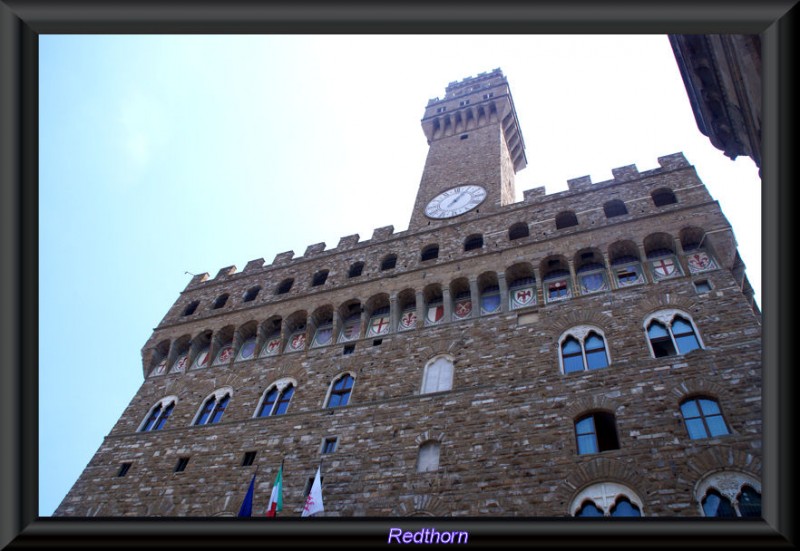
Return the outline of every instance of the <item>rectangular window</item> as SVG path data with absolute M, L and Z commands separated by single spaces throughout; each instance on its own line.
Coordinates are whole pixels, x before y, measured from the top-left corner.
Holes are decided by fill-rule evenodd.
M 711 287 L 710 283 L 706 280 L 699 281 L 695 281 L 694 284 L 697 293 L 700 294 L 707 293 L 711 291 Z
M 355 345 L 353 344 L 349 344 L 351 345 L 346 345 L 344 346 L 343 355 L 348 355 L 353 353 L 355 349 Z
M 257 452 L 253 451 L 248 451 L 250 452 L 245 452 L 242 463 L 242 466 L 251 466 L 254 462 L 255 457 Z
M 117 477 L 125 477 L 130 468 L 132 464 L 133 463 L 127 462 L 126 463 L 122 463 L 122 464 L 119 471 Z
M 330 438 L 325 438 L 323 442 L 321 453 L 326 454 L 332 453 L 336 451 L 338 441 L 338 437 L 332 437 Z
M 188 464 L 190 458 L 188 457 L 183 457 L 179 458 L 175 468 L 174 472 L 184 472 Z
M 373 346 L 380 346 L 382 343 L 382 339 L 377 339 L 373 340 Z
M 303 493 L 304 501 L 306 497 L 307 498 L 310 492 L 314 482 L 315 478 L 316 477 L 309 477 L 307 480 Z M 320 475 L 320 483 L 321 485 L 324 481 L 324 476 Z

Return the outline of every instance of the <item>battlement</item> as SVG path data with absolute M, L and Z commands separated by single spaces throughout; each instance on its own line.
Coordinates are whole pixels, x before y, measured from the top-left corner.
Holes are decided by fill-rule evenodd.
M 457 97 L 483 89 L 507 83 L 507 80 L 499 67 L 491 71 L 482 72 L 473 77 L 467 77 L 459 81 L 450 82 L 446 88 L 444 98 L 435 97 L 429 100 L 427 106 L 449 99 Z
M 265 264 L 263 257 L 249 261 L 242 272 L 237 274 L 235 265 L 221 268 L 213 279 L 209 279 L 208 273 L 194 275 L 185 290 L 197 288 L 206 284 L 222 282 L 244 274 L 250 274 L 270 268 L 287 267 L 295 263 L 320 257 L 338 254 L 362 246 L 367 246 L 392 239 L 398 239 L 406 236 L 407 232 L 394 233 L 394 227 L 390 225 L 374 229 L 370 240 L 359 241 L 360 236 L 356 234 L 341 237 L 336 248 L 326 250 L 324 242 L 309 245 L 302 257 L 294 258 L 294 250 L 278 253 L 271 264 Z M 523 191 L 523 201 L 506 206 L 506 210 L 491 216 L 501 215 L 513 209 L 563 198 L 567 198 L 581 192 L 588 192 L 615 185 L 628 183 L 676 170 L 692 167 L 682 152 L 658 157 L 659 168 L 640 172 L 635 164 L 610 169 L 614 179 L 593 183 L 590 176 L 581 176 L 567 181 L 568 190 L 548 194 L 544 185 Z

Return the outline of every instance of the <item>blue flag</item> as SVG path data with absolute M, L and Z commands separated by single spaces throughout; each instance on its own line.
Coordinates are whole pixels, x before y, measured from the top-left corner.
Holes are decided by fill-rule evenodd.
M 240 517 L 250 517 L 252 514 L 252 508 L 254 495 L 254 491 L 255 473 L 251 480 L 248 490 L 240 508 L 240 510 L 237 516 Z

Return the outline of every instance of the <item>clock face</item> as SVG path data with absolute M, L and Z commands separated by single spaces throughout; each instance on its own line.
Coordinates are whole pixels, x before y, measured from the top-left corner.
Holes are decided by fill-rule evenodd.
M 486 191 L 483 187 L 476 185 L 463 185 L 448 190 L 438 195 L 428 203 L 425 209 L 426 216 L 437 219 L 443 219 L 458 216 L 471 210 L 481 204 L 486 197 Z

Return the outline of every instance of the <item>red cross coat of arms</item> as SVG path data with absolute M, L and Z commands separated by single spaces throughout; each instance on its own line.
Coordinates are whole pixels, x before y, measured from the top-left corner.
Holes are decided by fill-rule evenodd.
M 379 335 L 387 333 L 389 328 L 389 322 L 388 317 L 384 316 L 379 316 L 371 319 L 370 324 L 370 335 Z
M 671 259 L 663 259 L 661 260 L 653 261 L 652 265 L 657 276 L 662 277 L 667 277 L 673 275 L 676 271 L 675 262 Z
M 466 318 L 471 314 L 472 310 L 472 300 L 467 300 L 465 301 L 457 302 L 454 306 L 454 313 L 457 318 L 461 319 Z

